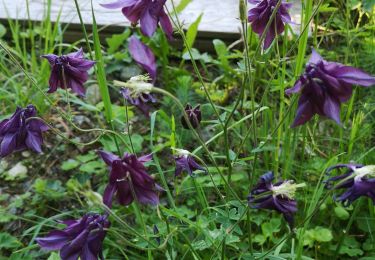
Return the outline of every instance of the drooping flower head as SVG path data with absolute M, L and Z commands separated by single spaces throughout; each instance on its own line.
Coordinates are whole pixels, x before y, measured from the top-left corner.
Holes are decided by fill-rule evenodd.
M 326 187 L 330 189 L 345 189 L 347 190 L 338 197 L 334 196 L 335 201 L 341 201 L 346 207 L 362 196 L 370 197 L 375 205 L 375 165 L 371 165 L 365 166 L 357 164 L 340 164 L 329 168 L 327 171 L 328 174 L 335 169 L 340 169 L 342 168 L 347 170 L 346 173 L 331 178 L 326 181 Z M 334 186 L 334 182 L 336 182 L 336 186 Z
M 251 24 L 252 30 L 260 36 L 264 33 L 267 24 L 270 19 L 275 8 L 277 6 L 278 0 L 248 0 L 249 3 L 257 5 L 250 9 L 248 13 L 248 20 Z M 292 5 L 291 3 L 287 3 L 283 0 L 277 11 L 275 16 L 268 29 L 264 40 L 263 47 L 264 50 L 268 49 L 271 44 L 277 35 L 279 35 L 284 32 L 286 22 L 287 23 L 291 23 L 291 18 L 288 12 Z
M 121 158 L 111 153 L 103 151 L 98 151 L 104 161 L 110 168 L 109 182 L 104 192 L 103 203 L 109 207 L 113 206 L 112 205 L 113 196 L 116 195 L 119 203 L 122 205 L 128 205 L 132 203 L 134 199 L 133 192 L 140 203 L 145 204 L 157 205 L 159 202 L 158 191 L 163 190 L 155 182 L 153 178 L 147 173 L 147 169 L 143 164 L 151 160 L 151 155 L 142 156 L 138 158 L 132 154 L 125 153 L 123 157 Z
M 150 76 L 153 80 L 155 82 L 157 74 L 157 67 L 155 57 L 151 49 L 140 41 L 136 36 L 131 36 L 129 42 L 129 51 L 133 59 L 148 72 Z
M 340 111 L 341 103 L 349 100 L 352 94 L 352 85 L 358 85 L 368 87 L 375 84 L 375 78 L 359 69 L 334 62 L 325 61 L 314 49 L 312 55 L 307 65 L 304 73 L 295 84 L 293 88 L 286 90 L 286 94 L 301 93 L 298 103 L 298 107 L 292 127 L 304 124 L 308 121 L 316 114 L 327 117 L 333 120 L 341 126 L 340 115 Z
M 36 117 L 37 113 L 36 109 L 33 105 L 29 105 L 25 108 L 17 107 L 15 112 L 11 117 L 0 122 L 0 157 L 4 157 L 14 152 L 21 151 L 26 149 L 30 149 L 38 153 L 42 152 L 41 146 L 43 142 L 42 133 L 43 132 L 48 130 L 48 126 L 40 120 L 36 119 L 28 119 L 32 117 Z
M 268 172 L 261 176 L 256 186 L 252 190 L 248 198 L 249 206 L 259 209 L 266 209 L 275 210 L 283 214 L 286 221 L 292 226 L 294 221 L 293 215 L 297 210 L 297 203 L 294 198 L 295 192 L 297 188 L 305 186 L 305 183 L 299 184 L 294 184 L 293 181 L 279 181 L 273 185 L 272 183 L 274 176 L 273 172 Z
M 180 174 L 184 171 L 186 171 L 190 176 L 194 176 L 194 171 L 196 170 L 200 170 L 206 172 L 207 172 L 207 170 L 196 162 L 193 156 L 189 151 L 181 149 L 174 149 L 177 153 L 178 154 L 174 157 L 175 159 L 176 167 L 175 172 L 175 176 L 181 175 Z
M 187 104 L 185 108 L 185 111 L 193 128 L 197 128 L 200 124 L 202 117 L 201 119 L 201 114 L 200 105 L 197 105 L 197 106 L 193 108 L 190 104 Z M 188 125 L 184 116 L 182 116 L 181 119 L 182 126 L 186 129 L 190 129 Z
M 95 62 L 84 58 L 84 54 L 82 48 L 76 52 L 71 53 L 66 55 L 58 56 L 53 54 L 43 55 L 42 57 L 47 59 L 51 67 L 51 73 L 49 81 L 49 87 L 48 93 L 52 93 L 56 91 L 58 87 L 63 88 L 61 89 L 70 88 L 74 92 L 81 96 L 85 96 L 85 89 L 83 85 L 88 79 L 88 70 L 94 66 Z
M 106 229 L 110 226 L 110 222 L 107 219 L 107 215 L 103 215 L 90 213 L 79 219 L 76 219 L 63 221 L 61 222 L 67 226 L 62 230 L 53 230 L 45 237 L 36 239 L 39 246 L 46 250 L 59 250 L 61 259 L 63 260 L 88 259 L 86 260 L 104 259 L 102 253 L 102 247 L 103 241 L 106 235 Z
M 127 19 L 135 26 L 139 20 L 142 33 L 150 38 L 155 32 L 159 23 L 168 38 L 172 38 L 173 31 L 173 27 L 171 22 L 168 16 L 165 11 L 164 6 L 167 0 L 119 0 L 113 3 L 105 4 L 101 5 L 106 8 L 113 9 L 122 8 L 122 12 Z
M 150 79 L 146 76 L 137 76 L 131 78 L 128 82 L 124 83 L 125 82 L 120 82 L 121 86 L 125 86 L 119 91 L 123 96 L 130 104 L 135 106 L 143 112 L 145 116 L 149 116 L 150 107 L 148 103 L 155 103 L 156 101 L 155 97 L 151 93 L 153 85 L 147 82 Z

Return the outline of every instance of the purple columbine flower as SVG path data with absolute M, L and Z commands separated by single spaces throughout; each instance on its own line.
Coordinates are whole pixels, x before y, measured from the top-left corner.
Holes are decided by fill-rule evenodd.
M 196 162 L 193 156 L 189 151 L 181 149 L 174 149 L 177 153 L 178 154 L 174 157 L 175 159 L 176 167 L 175 172 L 175 176 L 181 175 L 180 174 L 184 171 L 186 171 L 189 175 L 193 177 L 194 175 L 193 171 L 198 170 L 200 170 L 206 172 L 207 172 L 207 170 Z
M 331 178 L 326 181 L 326 187 L 330 189 L 346 189 L 346 191 L 338 197 L 334 196 L 335 201 L 340 201 L 345 205 L 343 206 L 348 206 L 357 199 L 362 196 L 366 196 L 372 199 L 375 205 L 375 165 L 364 166 L 357 164 L 340 164 L 335 166 L 328 168 L 327 173 L 329 173 L 335 169 L 339 169 L 343 168 L 347 170 L 347 172 L 341 175 L 336 176 Z M 337 186 L 333 186 L 333 182 L 339 182 Z
M 151 49 L 140 41 L 136 36 L 132 36 L 129 41 L 129 51 L 133 59 L 148 72 L 150 76 L 155 82 L 157 74 L 157 69 L 156 60 L 154 55 Z
M 293 181 L 279 181 L 273 185 L 272 183 L 274 176 L 273 172 L 268 172 L 263 175 L 260 178 L 257 185 L 253 188 L 248 198 L 248 202 L 251 207 L 259 209 L 261 208 L 266 209 L 275 210 L 283 214 L 286 221 L 292 226 L 294 221 L 293 215 L 297 210 L 297 203 L 294 197 L 296 189 L 300 187 L 304 187 L 306 185 L 304 183 L 300 184 L 294 184 Z
M 21 151 L 26 149 L 30 149 L 38 153 L 42 152 L 41 146 L 43 142 L 42 133 L 43 132 L 48 130 L 48 126 L 40 120 L 36 119 L 28 119 L 32 117 L 36 117 L 37 113 L 36 109 L 33 105 L 29 105 L 25 108 L 17 107 L 15 112 L 11 117 L 0 122 L 0 157 L 4 157 L 14 152 Z
M 70 88 L 74 92 L 81 96 L 85 96 L 85 89 L 83 85 L 88 79 L 88 70 L 94 66 L 95 62 L 84 58 L 84 54 L 82 48 L 76 52 L 71 53 L 66 55 L 58 56 L 53 54 L 43 55 L 42 57 L 47 59 L 52 69 L 49 81 L 50 89 L 49 87 L 48 93 L 52 93 L 56 91 L 58 87 L 63 88 L 61 89 Z
M 72 260 L 79 259 L 94 260 L 99 258 L 103 260 L 102 249 L 103 241 L 106 235 L 106 229 L 110 226 L 110 222 L 107 219 L 107 215 L 102 215 L 89 213 L 78 219 L 62 221 L 66 226 L 63 230 L 53 230 L 45 237 L 36 239 L 39 246 L 46 250 L 59 250 L 61 259 L 64 260 Z
M 146 81 L 150 79 L 146 76 L 139 75 L 141 76 L 136 76 L 131 78 L 130 80 L 122 84 L 126 87 L 121 88 L 120 92 L 123 96 L 130 104 L 135 106 L 144 113 L 145 116 L 149 116 L 150 107 L 148 103 L 155 103 L 156 101 L 155 97 L 151 93 L 153 85 Z
M 308 63 L 304 73 L 295 84 L 293 88 L 286 90 L 286 94 L 301 93 L 298 103 L 298 107 L 295 119 L 292 125 L 294 127 L 304 124 L 312 118 L 316 114 L 327 117 L 333 120 L 341 126 L 340 115 L 340 109 L 341 103 L 349 100 L 352 94 L 352 85 L 358 85 L 368 87 L 375 84 L 375 78 L 359 69 L 334 62 L 325 61 L 314 49 L 312 55 Z
M 200 124 L 201 120 L 201 114 L 200 105 L 195 106 L 194 108 L 189 104 L 187 104 L 185 108 L 185 111 L 193 128 L 197 128 Z M 181 119 L 182 126 L 186 129 L 190 129 L 188 125 L 184 116 L 182 116 Z
M 267 24 L 270 19 L 275 8 L 277 6 L 278 0 L 248 0 L 249 3 L 257 5 L 248 11 L 248 20 L 251 24 L 252 30 L 260 36 L 264 33 Z M 284 32 L 286 22 L 287 23 L 292 23 L 291 18 L 288 12 L 292 5 L 291 3 L 287 3 L 283 0 L 278 9 L 274 18 L 270 25 L 266 34 L 263 46 L 264 50 L 268 49 L 271 44 L 275 38 L 276 35 L 279 35 Z
M 173 27 L 171 22 L 169 18 L 164 9 L 164 6 L 167 0 L 119 0 L 113 3 L 105 4 L 101 5 L 106 8 L 113 9 L 122 8 L 123 15 L 135 26 L 139 20 L 142 33 L 150 38 L 155 32 L 159 23 L 161 27 L 169 39 L 173 38 L 172 37 L 173 31 Z
M 158 191 L 163 190 L 160 186 L 156 184 L 153 178 L 149 176 L 145 167 L 144 164 L 152 159 L 151 155 L 148 155 L 137 158 L 136 155 L 125 153 L 123 159 L 111 153 L 103 151 L 98 151 L 104 161 L 110 168 L 109 182 L 104 192 L 103 203 L 111 208 L 113 197 L 116 193 L 118 201 L 121 205 L 129 205 L 134 201 L 133 192 L 136 196 L 138 201 L 143 204 L 157 205 L 159 202 Z

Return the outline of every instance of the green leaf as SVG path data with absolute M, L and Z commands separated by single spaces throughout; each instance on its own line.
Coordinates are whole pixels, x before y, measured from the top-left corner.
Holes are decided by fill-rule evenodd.
M 96 64 L 96 68 L 95 70 L 96 74 L 101 95 L 103 100 L 105 111 L 105 118 L 109 124 L 112 120 L 112 109 L 108 86 L 106 78 L 106 75 L 103 60 L 101 47 L 96 20 L 93 7 L 91 1 L 92 20 L 93 18 L 92 31 L 95 54 Z
M 339 254 L 346 254 L 352 257 L 359 256 L 363 255 L 363 251 L 360 249 L 360 245 L 361 245 L 354 237 L 346 236 L 342 245 L 339 251 Z
M 214 40 L 213 41 L 214 47 L 219 59 L 222 66 L 227 70 L 232 70 L 232 69 L 229 65 L 228 59 L 227 56 L 228 53 L 226 44 L 221 40 L 217 39 L 216 39 Z
M 270 221 L 270 222 L 263 223 L 261 226 L 262 232 L 265 237 L 270 237 L 275 233 L 280 231 L 281 220 L 278 218 L 272 218 Z
M 98 171 L 98 170 L 102 170 L 105 166 L 104 166 L 103 162 L 99 161 L 90 161 L 90 162 L 83 164 L 79 169 L 81 172 L 92 173 L 92 174 Z
M 77 161 L 78 159 L 81 163 L 85 163 L 93 160 L 97 158 L 97 155 L 94 153 L 91 152 L 85 155 L 81 155 L 77 156 Z
M 334 211 L 336 216 L 341 219 L 343 220 L 347 220 L 350 216 L 349 212 L 344 208 L 341 206 L 337 206 L 339 207 L 335 207 Z
M 362 3 L 363 3 L 363 7 L 365 11 L 370 12 L 372 11 L 375 5 L 375 0 L 363 0 Z
M 203 14 L 204 13 L 201 13 L 196 20 L 196 21 L 191 24 L 188 29 L 186 35 L 186 44 L 184 53 L 185 52 L 187 51 L 187 50 L 192 48 L 194 44 L 198 31 L 198 27 L 201 21 Z
M 1 23 L 0 25 L 0 38 L 2 38 L 6 33 L 6 29 Z
M 268 239 L 264 236 L 260 234 L 256 234 L 254 238 L 254 239 L 252 240 L 260 245 L 263 245 L 266 241 Z
M 22 244 L 14 237 L 8 233 L 4 232 L 3 232 L 1 233 L 0 234 L 0 249 L 4 248 L 7 249 L 12 249 L 20 247 Z
M 69 160 L 63 162 L 61 166 L 61 169 L 65 171 L 68 171 L 73 169 L 79 166 L 80 163 L 77 161 L 73 159 L 69 159 Z
M 181 0 L 178 5 L 177 5 L 175 9 L 177 14 L 181 12 L 186 8 L 188 4 L 192 2 L 192 0 Z
M 321 242 L 328 242 L 332 240 L 333 238 L 332 231 L 326 228 L 321 227 L 317 227 L 314 229 L 315 235 L 314 233 L 315 239 L 316 241 Z
M 58 253 L 54 252 L 52 252 L 48 258 L 47 260 L 60 260 L 61 259 Z
M 124 33 L 120 34 L 115 34 L 111 36 L 113 37 L 107 38 L 106 37 L 106 41 L 109 47 L 108 49 L 108 53 L 111 54 L 115 53 L 119 48 L 125 41 L 129 36 L 131 32 L 128 28 Z

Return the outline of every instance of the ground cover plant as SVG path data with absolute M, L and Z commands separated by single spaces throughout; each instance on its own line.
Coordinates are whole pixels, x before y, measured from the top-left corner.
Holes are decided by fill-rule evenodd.
M 101 30 L 94 20 L 100 13 L 92 10 L 93 23 L 90 32 L 82 21 L 82 40 L 68 44 L 62 39 L 67 27 L 51 22 L 48 12 L 45 21 L 22 23 L 12 20 L 0 27 L 0 79 L 1 83 L 0 144 L 0 259 L 354 259 L 374 259 L 375 204 L 375 141 L 374 136 L 375 37 L 374 1 L 303 0 L 299 33 L 291 29 L 290 2 L 278 0 L 250 0 L 251 9 L 245 0 L 239 0 L 241 39 L 230 45 L 219 39 L 213 39 L 213 53 L 201 52 L 196 42 L 199 19 L 184 31 L 178 15 L 190 1 L 166 4 L 164 0 L 120 0 L 113 2 L 103 0 L 103 7 L 119 11 L 135 26 L 101 41 Z M 77 14 L 81 17 L 79 2 L 75 0 Z M 176 38 L 182 46 L 171 47 Z

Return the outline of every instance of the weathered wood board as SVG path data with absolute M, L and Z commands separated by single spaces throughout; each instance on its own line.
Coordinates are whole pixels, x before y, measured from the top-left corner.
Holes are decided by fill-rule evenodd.
M 198 38 L 203 39 L 209 39 L 218 38 L 230 40 L 238 39 L 240 27 L 239 14 L 239 0 L 193 0 L 179 16 L 185 28 L 195 21 L 202 12 L 203 16 L 199 28 Z M 0 19 L 4 20 L 8 18 L 22 20 L 29 20 L 40 21 L 45 19 L 47 11 L 47 0 L 0 0 Z M 104 32 L 108 34 L 123 31 L 123 28 L 131 25 L 123 15 L 120 9 L 114 10 L 104 9 L 99 3 L 111 3 L 115 0 L 93 0 L 93 4 L 96 16 L 97 23 L 102 26 L 108 26 Z M 60 23 L 71 24 L 70 30 L 70 34 L 82 37 L 78 24 L 80 24 L 74 1 L 72 0 L 51 0 L 52 4 L 50 13 L 52 22 L 56 20 L 61 11 Z M 78 0 L 84 22 L 89 26 L 92 22 L 91 7 L 90 0 Z M 291 13 L 293 21 L 300 24 L 300 12 L 301 6 L 299 0 L 293 0 L 294 6 Z M 170 0 L 167 6 L 171 6 Z M 177 5 L 178 0 L 174 0 Z M 29 6 L 27 10 L 27 1 Z

